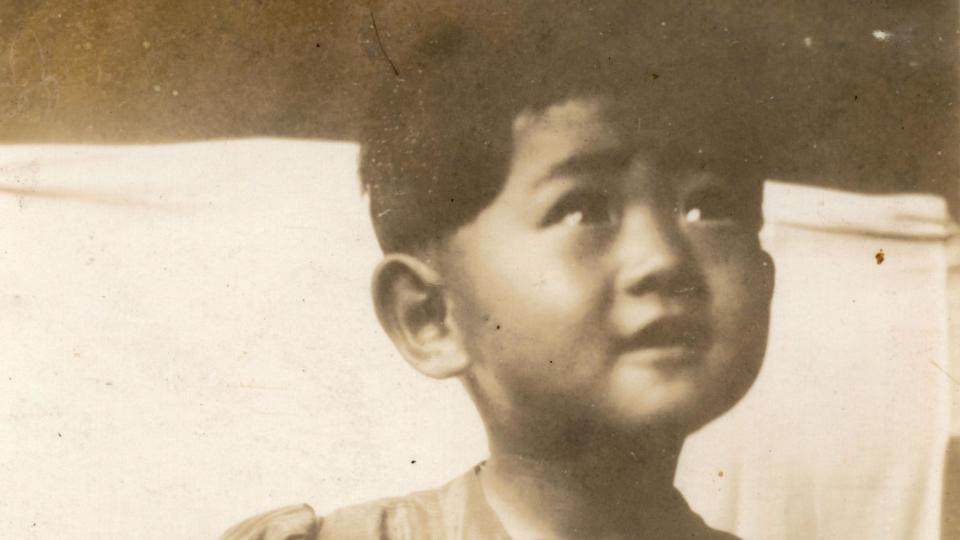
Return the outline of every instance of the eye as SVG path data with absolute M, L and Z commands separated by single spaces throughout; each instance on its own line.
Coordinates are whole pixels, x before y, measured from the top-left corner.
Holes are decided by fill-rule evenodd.
M 693 191 L 685 196 L 680 210 L 686 223 L 699 223 L 719 225 L 750 225 L 759 219 L 749 211 L 750 205 L 748 201 L 740 200 L 731 190 L 718 187 L 708 187 Z
M 555 225 L 574 226 L 591 226 L 611 224 L 618 220 L 618 212 L 610 195 L 604 192 L 593 190 L 579 190 L 568 193 L 553 205 L 544 218 L 542 224 L 546 226 Z

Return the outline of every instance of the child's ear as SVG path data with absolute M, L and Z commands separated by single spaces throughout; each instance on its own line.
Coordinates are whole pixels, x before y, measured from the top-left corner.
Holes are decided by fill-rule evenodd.
M 439 275 L 430 267 L 415 257 L 401 254 L 389 254 L 379 264 L 374 274 L 372 288 L 375 307 L 380 322 L 394 344 L 412 366 L 423 374 L 435 378 L 445 378 L 460 375 L 469 365 L 469 357 L 463 350 L 456 328 L 449 322 L 448 303 Z

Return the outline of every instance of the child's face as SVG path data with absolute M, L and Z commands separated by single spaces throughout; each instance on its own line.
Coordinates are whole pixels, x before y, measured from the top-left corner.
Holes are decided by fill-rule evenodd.
M 572 99 L 539 112 L 522 114 L 514 121 L 511 166 L 501 193 L 474 220 L 452 234 L 438 263 L 452 303 L 452 316 L 471 361 L 469 379 L 490 423 L 531 426 L 579 421 L 629 431 L 666 427 L 688 433 L 730 408 L 747 391 L 759 369 L 766 342 L 773 267 L 757 240 L 755 178 L 736 178 L 736 171 L 703 169 L 695 147 L 684 161 L 657 151 L 634 117 L 601 99 Z

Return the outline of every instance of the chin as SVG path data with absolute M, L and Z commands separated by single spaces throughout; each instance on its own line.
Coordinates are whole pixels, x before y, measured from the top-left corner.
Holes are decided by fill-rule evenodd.
M 604 412 L 610 427 L 626 433 L 668 430 L 682 437 L 691 434 L 728 411 L 742 399 L 752 385 L 758 373 L 760 361 L 748 365 L 738 364 L 733 369 L 714 370 L 702 365 L 683 373 L 673 373 L 666 377 L 659 373 L 636 374 L 631 373 L 614 382 L 607 394 L 608 400 Z

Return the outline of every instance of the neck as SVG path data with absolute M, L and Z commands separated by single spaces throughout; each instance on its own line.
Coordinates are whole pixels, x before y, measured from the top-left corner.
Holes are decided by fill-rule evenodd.
M 674 495 L 673 480 L 683 439 L 657 434 L 641 437 L 592 436 L 579 439 L 578 444 L 556 445 L 561 448 L 544 455 L 542 448 L 533 450 L 504 443 L 491 436 L 491 456 L 481 474 L 483 489 L 491 506 L 514 538 L 635 538 L 638 532 L 660 530 L 677 516 L 678 502 Z

